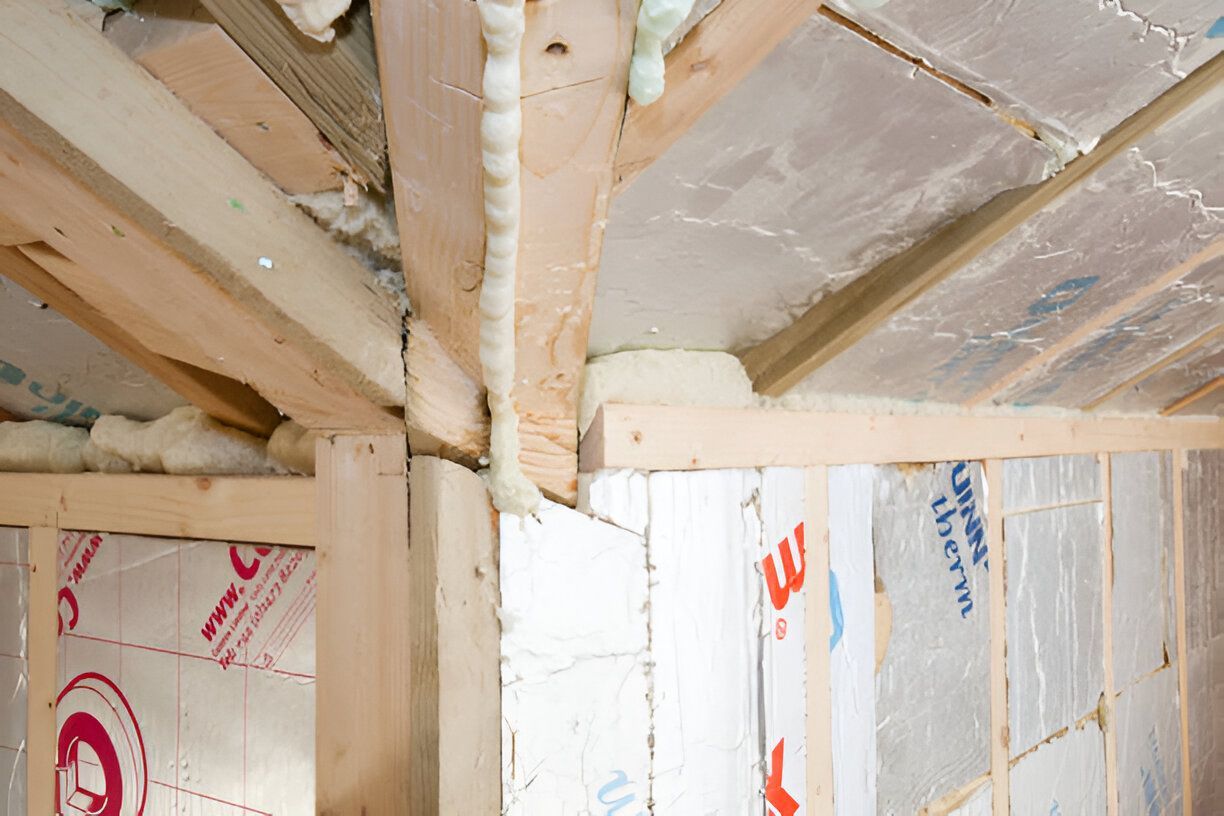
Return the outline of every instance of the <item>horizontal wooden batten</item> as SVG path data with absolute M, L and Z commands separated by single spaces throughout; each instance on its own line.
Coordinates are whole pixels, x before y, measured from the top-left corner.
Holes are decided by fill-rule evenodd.
M 66 529 L 314 547 L 316 538 L 315 512 L 316 496 L 314 479 L 302 477 L 201 477 L 142 474 L 60 474 L 0 473 L 0 525 Z
M 1065 418 L 955 415 L 919 416 L 863 415 L 797 411 L 604 404 L 582 442 L 580 465 L 587 472 L 611 467 L 656 471 L 751 467 L 952 461 L 965 459 L 1012 458 L 1065 454 L 1224 447 L 1224 421 L 1209 419 L 1086 417 Z

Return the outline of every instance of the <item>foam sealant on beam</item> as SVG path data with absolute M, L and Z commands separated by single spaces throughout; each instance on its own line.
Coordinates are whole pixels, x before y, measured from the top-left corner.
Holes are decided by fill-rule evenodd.
M 650 794 L 650 628 L 647 617 L 650 605 L 646 545 L 642 537 L 546 501 L 535 519 L 501 515 L 501 576 L 503 761 L 503 813 L 512 816 L 532 816 L 543 813 L 605 813 L 621 804 L 632 815 L 644 810 Z
M 3 609 L 0 619 L 0 805 L 7 805 L 6 816 L 26 816 L 26 761 L 28 668 L 26 635 L 29 610 L 28 532 L 24 529 L 0 527 L 0 605 Z
M 876 714 L 878 743 L 877 802 L 880 813 L 915 813 L 966 787 L 989 772 L 990 698 L 989 554 L 985 531 L 985 493 L 979 464 L 949 464 L 881 467 L 876 470 L 873 521 L 876 574 L 892 608 L 892 631 L 876 684 Z
M 835 816 L 860 816 L 874 811 L 876 800 L 876 709 L 875 690 L 878 649 L 887 645 L 889 627 L 880 628 L 876 615 L 879 609 L 881 621 L 892 619 L 885 595 L 877 594 L 873 547 L 873 499 L 874 467 L 866 465 L 830 467 L 829 484 L 830 607 L 833 624 L 830 642 L 832 731 Z
M 649 105 L 663 95 L 665 78 L 664 46 L 685 21 L 693 9 L 694 0 L 643 0 L 638 14 L 633 56 L 630 64 L 629 94 L 638 105 Z

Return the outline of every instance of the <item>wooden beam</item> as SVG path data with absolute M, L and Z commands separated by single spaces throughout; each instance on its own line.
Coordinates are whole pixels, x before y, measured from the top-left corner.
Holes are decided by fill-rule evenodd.
M 410 656 L 412 614 L 406 438 L 402 435 L 324 437 L 317 445 L 318 512 L 316 654 L 316 809 L 321 816 L 359 816 L 410 812 L 412 667 Z
M 1114 578 L 1115 572 L 1113 546 L 1114 536 L 1114 513 L 1112 479 L 1112 455 L 1098 454 L 1102 503 L 1102 586 L 1103 688 L 1098 720 L 1103 732 L 1105 746 L 1106 816 L 1119 816 L 1118 741 L 1116 710 L 1117 693 L 1114 666 Z
M 1180 712 L 1180 743 L 1182 787 L 1182 805 L 1184 816 L 1193 816 L 1193 795 L 1191 753 L 1189 674 L 1190 646 L 1187 633 L 1187 599 L 1185 540 L 1185 518 L 1187 511 L 1185 500 L 1185 489 L 1187 456 L 1185 448 L 1176 448 L 1172 452 L 1173 489 L 1172 493 L 1174 548 L 1174 582 L 1176 646 Z
M 1166 417 L 1181 413 L 1196 403 L 1224 387 L 1224 376 L 1217 376 L 1162 409 L 1159 414 Z
M 990 604 L 989 611 L 990 641 L 990 772 L 992 788 L 992 816 L 1010 816 L 1010 743 L 1007 672 L 1006 563 L 1003 494 L 1004 467 L 1001 459 L 993 458 L 984 462 L 984 475 L 987 488 L 986 529 L 988 540 L 989 564 L 993 564 L 993 569 L 988 570 Z
M 519 411 L 522 459 L 527 474 L 549 494 L 572 505 L 576 497 L 577 441 L 576 412 L 617 143 L 623 117 L 637 4 L 636 0 L 579 0 L 567 3 L 528 3 L 523 55 L 522 236 L 518 270 L 516 403 Z M 479 457 L 485 451 L 472 448 L 472 428 L 484 425 L 483 412 L 472 412 L 467 386 L 455 390 L 412 372 L 461 371 L 471 383 L 480 383 L 478 302 L 485 244 L 480 129 L 483 46 L 476 4 L 465 0 L 375 1 L 374 10 L 398 219 L 415 318 L 429 330 L 441 353 L 419 362 L 410 341 L 408 370 L 420 387 L 464 394 L 465 415 L 453 418 L 454 432 L 438 442 Z M 426 406 L 445 403 L 442 395 L 421 397 Z
M 322 429 L 401 430 L 402 424 L 389 409 L 404 405 L 399 312 L 364 269 L 156 81 L 55 1 L 15 0 L 0 5 L 0 212 L 88 271 L 100 287 L 116 295 L 105 303 L 93 300 L 79 287 L 60 280 L 152 351 L 181 360 L 144 331 L 155 328 L 160 340 L 198 347 L 208 361 L 193 357 L 183 360 L 248 383 L 277 407 L 306 426 Z M 141 314 L 140 325 L 131 324 L 120 315 Z
M 0 473 L 0 526 L 52 526 L 69 529 L 313 547 L 315 543 L 315 480 L 303 477 L 190 477 L 144 474 L 56 474 Z
M 227 35 L 197 0 L 142 0 L 138 13 L 117 15 L 105 29 L 106 37 L 166 85 L 192 111 L 254 165 L 290 195 L 337 189 L 343 185 L 342 174 L 351 173 L 351 166 L 331 148 L 310 119 L 279 89 L 250 57 Z
M 20 421 L 20 417 L 0 407 L 0 422 L 15 421 Z
M 282 421 L 279 412 L 249 387 L 224 376 L 151 352 L 121 327 L 105 317 L 33 260 L 45 255 L 56 255 L 60 263 L 73 263 L 48 247 L 39 243 L 19 250 L 0 247 L 0 274 L 12 280 L 138 367 L 144 370 L 188 401 L 225 424 L 267 438 Z
M 954 415 L 872 415 L 757 409 L 639 406 L 603 404 L 582 444 L 582 467 L 585 472 L 609 468 L 627 468 L 650 471 L 853 464 L 909 463 L 1171 449 L 1175 448 L 1224 448 L 1224 420 L 1211 418 L 1148 419 L 1105 417 L 1064 418 Z
M 1033 216 L 1071 192 L 1106 163 L 1161 126 L 1224 81 L 1224 54 L 1218 54 L 1168 91 L 1110 131 L 1091 152 L 1070 162 L 1061 172 L 1041 183 L 1003 192 L 977 210 L 952 222 L 906 251 L 891 258 L 832 294 L 824 296 L 792 325 L 741 355 L 758 393 L 778 396 L 862 339 L 912 301 L 964 267 Z
M 335 41 L 323 44 L 301 34 L 274 0 L 201 0 L 204 6 L 231 37 L 250 56 L 371 186 L 380 191 L 385 189 L 387 145 L 382 116 L 378 75 L 371 22 L 367 15 L 359 10 L 337 21 Z
M 410 583 L 407 592 L 411 605 L 411 719 L 410 816 L 431 816 L 452 813 L 493 814 L 501 812 L 501 707 L 498 548 L 497 514 L 493 511 L 483 480 L 470 470 L 439 458 L 416 456 L 411 461 Z
M 56 667 L 57 662 L 58 584 L 57 572 L 58 532 L 57 528 L 40 526 L 29 529 L 29 601 L 26 639 L 27 659 L 26 792 L 26 813 L 57 813 L 56 788 L 57 745 L 56 702 L 58 683 Z
M 629 102 L 615 165 L 615 192 L 619 193 L 665 152 L 717 102 L 733 89 L 783 41 L 822 6 L 820 0 L 724 0 L 697 24 L 667 56 L 665 64 L 666 92 L 658 101 L 645 107 Z
M 832 635 L 832 621 L 830 615 L 830 583 L 824 580 L 816 580 L 807 585 L 805 607 L 806 683 L 806 712 L 805 733 L 807 752 L 805 813 L 831 815 L 834 811 L 833 726 L 830 653 L 829 645 Z M 830 545 L 828 467 L 818 466 L 804 469 L 804 520 L 808 541 L 806 558 L 816 576 L 829 575 Z
M 1218 338 L 1224 335 L 1224 325 L 1214 327 L 1180 348 L 1157 361 L 1082 407 L 1082 410 L 1090 411 L 1106 403 L 1146 379 L 1189 355 Z

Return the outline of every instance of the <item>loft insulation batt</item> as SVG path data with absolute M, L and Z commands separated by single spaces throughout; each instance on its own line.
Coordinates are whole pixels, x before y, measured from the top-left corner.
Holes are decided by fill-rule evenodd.
M 1197 264 L 1223 252 L 1219 206 L 1224 200 L 1224 167 L 1212 146 L 1224 138 L 1224 120 L 1214 112 L 1224 101 L 1224 87 L 1111 161 L 1059 202 L 1030 219 L 954 275 L 929 290 L 796 387 L 796 393 L 829 392 L 953 402 L 970 399 L 1090 319 L 1194 257 Z
M 989 773 L 990 680 L 989 651 L 989 557 L 985 527 L 985 502 L 980 464 L 947 463 L 927 466 L 881 467 L 876 470 L 873 518 L 876 575 L 892 606 L 892 629 L 887 652 L 876 680 L 877 770 L 877 811 L 881 816 L 911 814 Z
M 135 471 L 184 475 L 264 474 L 284 473 L 287 469 L 269 457 L 266 441 L 240 431 L 223 426 L 196 408 L 190 406 L 176 409 L 164 417 L 149 423 L 135 422 L 119 416 L 104 416 L 95 423 L 90 435 L 92 443 L 104 453 L 127 460 Z
M 25 757 L 28 674 L 26 639 L 29 599 L 28 530 L 0 526 L 0 816 L 26 816 L 26 774 Z
M 1112 489 L 1113 609 L 1112 621 L 1114 688 L 1123 691 L 1164 665 L 1167 657 L 1176 661 L 1176 629 L 1173 605 L 1174 557 L 1171 453 L 1120 453 L 1111 456 Z
M 999 3 L 992 0 L 950 0 L 936 4 L 894 2 L 876 10 L 860 10 L 846 0 L 837 0 L 836 7 L 894 44 L 985 93 L 1009 112 L 1044 129 L 1069 136 L 1072 143 L 1085 150 L 1128 115 L 1142 107 L 1220 50 L 1220 40 L 1207 39 L 1205 34 L 1221 13 L 1217 0 L 1102 0 L 1083 2 L 1038 0 L 1022 3 Z
M 1224 341 L 1218 341 L 1201 348 L 1161 369 L 1102 405 L 1102 410 L 1139 411 L 1158 411 L 1168 406 L 1224 373 Z M 1188 405 L 1184 412 L 1188 414 L 1209 413 L 1208 405 L 1205 401 Z
M 1004 533 L 1007 544 L 1006 580 L 1007 592 L 1007 667 L 1011 756 L 1019 756 L 1055 733 L 1074 724 L 1096 710 L 1104 688 L 1104 657 L 1102 609 L 1103 507 L 1099 500 L 1099 473 L 1087 466 L 1092 457 L 1049 457 L 1032 460 L 1007 460 L 1004 475 Z M 1061 479 L 1056 484 L 1046 481 L 1052 473 Z
M 60 533 L 58 559 L 60 634 L 57 654 L 60 802 L 63 813 L 87 812 L 165 814 L 260 814 L 292 816 L 314 812 L 314 664 L 315 554 L 313 550 L 82 532 Z
M 1224 538 L 1224 450 L 1188 451 L 1184 478 L 1186 511 L 1184 532 L 1187 649 L 1189 676 L 1189 707 L 1192 798 L 1195 813 L 1224 813 L 1224 547 L 1220 546 Z
M 643 538 L 546 500 L 534 519 L 502 515 L 500 560 L 502 641 L 503 813 L 526 816 L 566 816 L 577 813 L 606 813 L 614 803 L 624 801 L 626 816 L 645 810 L 650 793 L 649 627 L 646 546 Z
M 1172 816 L 1183 812 L 1180 716 L 1177 668 L 1167 667 L 1119 694 L 1115 707 L 1118 753 L 1118 788 L 1121 814 L 1145 814 L 1149 816 Z M 1194 810 L 1207 813 L 1219 812 L 1196 801 Z
M 1050 153 L 975 102 L 866 41 L 816 15 L 806 22 L 613 201 L 600 269 L 590 348 L 593 355 L 640 347 L 738 350 L 785 327 L 824 290 L 840 287 L 956 215 L 975 209 L 999 191 L 1040 180 Z
M 86 425 L 104 413 L 118 413 L 138 419 L 154 419 L 185 403 L 182 399 L 144 372 L 134 366 L 16 284 L 3 277 L 0 268 L 0 407 L 22 418 Z
M 1009 776 L 1010 792 L 1010 815 L 1015 816 L 1095 816 L 1106 813 L 1104 737 L 1094 721 L 1082 728 L 1071 727 L 1067 732 L 1041 745 L 1021 758 L 1011 768 Z
M 1125 382 L 1159 363 L 1166 355 L 1191 343 L 1209 327 L 1224 324 L 1224 254 L 1207 261 L 1168 288 L 1147 299 L 1104 327 L 1089 334 L 1084 340 L 1000 395 L 999 402 L 1050 405 L 1079 409 L 1108 394 L 1116 384 Z

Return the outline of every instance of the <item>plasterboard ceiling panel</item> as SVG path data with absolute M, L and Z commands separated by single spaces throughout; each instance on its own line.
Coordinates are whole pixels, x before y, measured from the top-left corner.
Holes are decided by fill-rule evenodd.
M 0 407 L 22 418 L 55 420 L 69 424 L 87 424 L 99 414 L 115 413 L 142 420 L 156 419 L 185 402 L 170 390 L 7 278 L 0 277 Z
M 1218 343 L 1203 348 L 1160 370 L 1101 406 L 1102 410 L 1137 411 L 1158 411 L 1170 405 L 1216 378 L 1224 375 L 1224 343 Z M 1182 414 L 1210 414 L 1219 410 L 1219 401 L 1205 398 L 1189 406 Z
M 932 0 L 925 2 L 894 2 L 872 11 L 854 9 L 843 0 L 834 4 L 871 30 L 981 91 L 1018 116 L 1059 135 L 1069 136 L 1082 150 L 1092 146 L 1099 137 L 1221 50 L 1224 40 L 1208 39 L 1206 34 L 1221 12 L 1218 0 L 1035 0 L 1005 3 L 998 0 Z
M 1073 408 L 1084 407 L 1161 360 L 1172 350 L 1182 348 L 1212 328 L 1224 325 L 1224 260 L 1223 256 L 1203 264 L 1169 288 L 1147 299 L 1107 326 L 1088 335 L 1083 342 L 1065 352 L 1001 395 L 999 402 L 1022 404 L 1039 404 Z
M 1196 258 L 1196 264 L 1223 253 L 1224 125 L 1216 107 L 1224 102 L 1224 89 L 1217 89 L 1164 127 L 1114 159 L 1060 201 L 1023 224 L 959 272 L 928 291 L 795 388 L 799 392 L 838 392 L 905 399 L 958 402 L 991 395 L 993 386 L 1093 318 Z
M 957 215 L 975 209 L 999 191 L 1040 180 L 1051 154 L 1045 146 L 1001 120 L 981 104 L 824 18 L 812 17 L 616 199 L 609 221 L 591 336 L 592 354 L 637 347 L 739 349 L 772 335 L 804 311 L 823 291 L 835 290 Z

